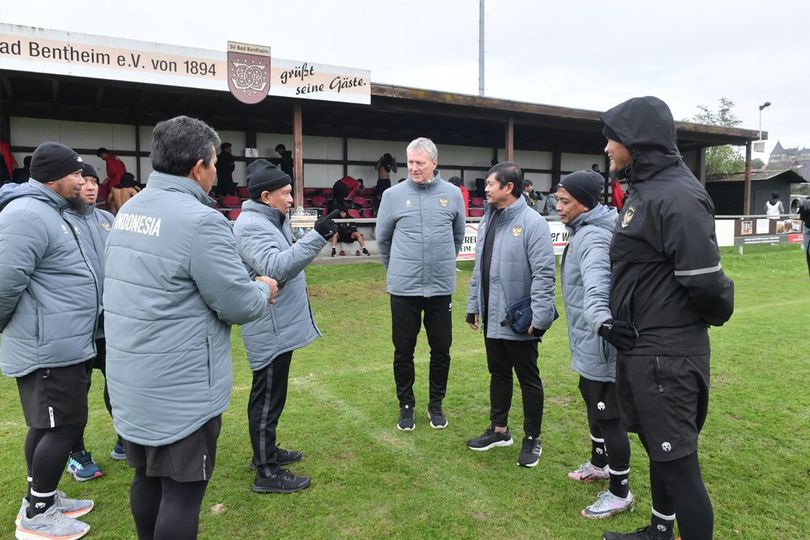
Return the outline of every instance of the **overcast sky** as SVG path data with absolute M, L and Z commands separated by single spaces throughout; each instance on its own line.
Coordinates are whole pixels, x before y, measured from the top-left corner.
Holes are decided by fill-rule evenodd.
M 769 132 L 768 153 L 778 139 L 785 146 L 810 146 L 810 116 L 807 111 L 810 77 L 806 62 L 810 48 L 810 2 L 797 0 L 775 1 L 680 0 L 676 2 L 575 0 L 485 0 L 486 48 L 485 92 L 487 96 L 602 111 L 632 96 L 654 94 L 669 104 L 676 119 L 687 119 L 698 112 L 698 103 L 715 107 L 721 95 L 733 100 L 743 128 L 759 129 L 759 103 L 773 102 L 762 114 L 762 130 Z M 270 45 L 274 57 L 370 69 L 373 82 L 474 94 L 478 93 L 478 0 L 341 0 L 236 0 L 226 1 L 138 0 L 134 2 L 26 0 L 2 2 L 1 22 L 203 48 L 225 50 L 228 40 Z

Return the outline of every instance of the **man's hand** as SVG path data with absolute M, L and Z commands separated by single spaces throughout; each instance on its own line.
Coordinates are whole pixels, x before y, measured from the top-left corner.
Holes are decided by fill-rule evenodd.
M 328 214 L 318 219 L 314 224 L 314 228 L 325 240 L 329 240 L 337 231 L 337 226 L 332 219 L 340 215 L 340 210 L 335 210 Z
M 480 321 L 479 314 L 475 313 L 468 313 L 466 317 L 466 322 L 470 325 L 471 330 L 475 331 L 479 329 Z
M 262 282 L 268 285 L 270 289 L 270 294 L 267 301 L 271 304 L 275 302 L 276 297 L 278 290 L 278 283 L 275 279 L 265 276 L 258 276 L 254 279 L 257 281 Z
M 607 319 L 600 327 L 598 331 L 599 335 L 616 347 L 617 349 L 625 351 L 633 348 L 638 335 L 636 329 L 630 324 L 624 321 L 612 319 Z

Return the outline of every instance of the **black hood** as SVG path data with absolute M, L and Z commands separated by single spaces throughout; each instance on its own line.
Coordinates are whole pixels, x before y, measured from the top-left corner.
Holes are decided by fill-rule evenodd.
M 600 116 L 602 122 L 615 137 L 631 152 L 632 162 L 617 175 L 631 182 L 643 181 L 650 178 L 660 171 L 680 162 L 682 158 L 677 147 L 677 138 L 673 118 L 669 107 L 660 99 L 650 96 L 630 99 L 612 108 Z

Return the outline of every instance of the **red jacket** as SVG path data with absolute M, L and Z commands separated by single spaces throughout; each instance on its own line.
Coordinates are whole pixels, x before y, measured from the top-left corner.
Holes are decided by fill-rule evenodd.
M 119 183 L 123 174 L 127 172 L 124 164 L 118 157 L 111 153 L 108 153 L 106 158 L 105 158 L 108 181 L 108 187 L 111 188 L 116 187 Z
M 462 183 L 462 185 L 458 187 L 460 188 L 464 202 L 465 206 L 465 216 L 469 216 L 469 202 L 470 198 L 469 195 L 469 191 Z
M 616 207 L 618 211 L 621 210 L 624 203 L 625 195 L 618 180 L 614 178 L 611 184 L 611 199 L 612 205 Z

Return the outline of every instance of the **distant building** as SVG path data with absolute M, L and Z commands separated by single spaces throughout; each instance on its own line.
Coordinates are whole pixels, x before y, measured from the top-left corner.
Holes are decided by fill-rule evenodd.
M 785 149 L 778 141 L 770 154 L 768 165 L 768 170 L 798 169 L 796 170 L 806 181 L 810 181 L 810 148 L 791 148 Z

